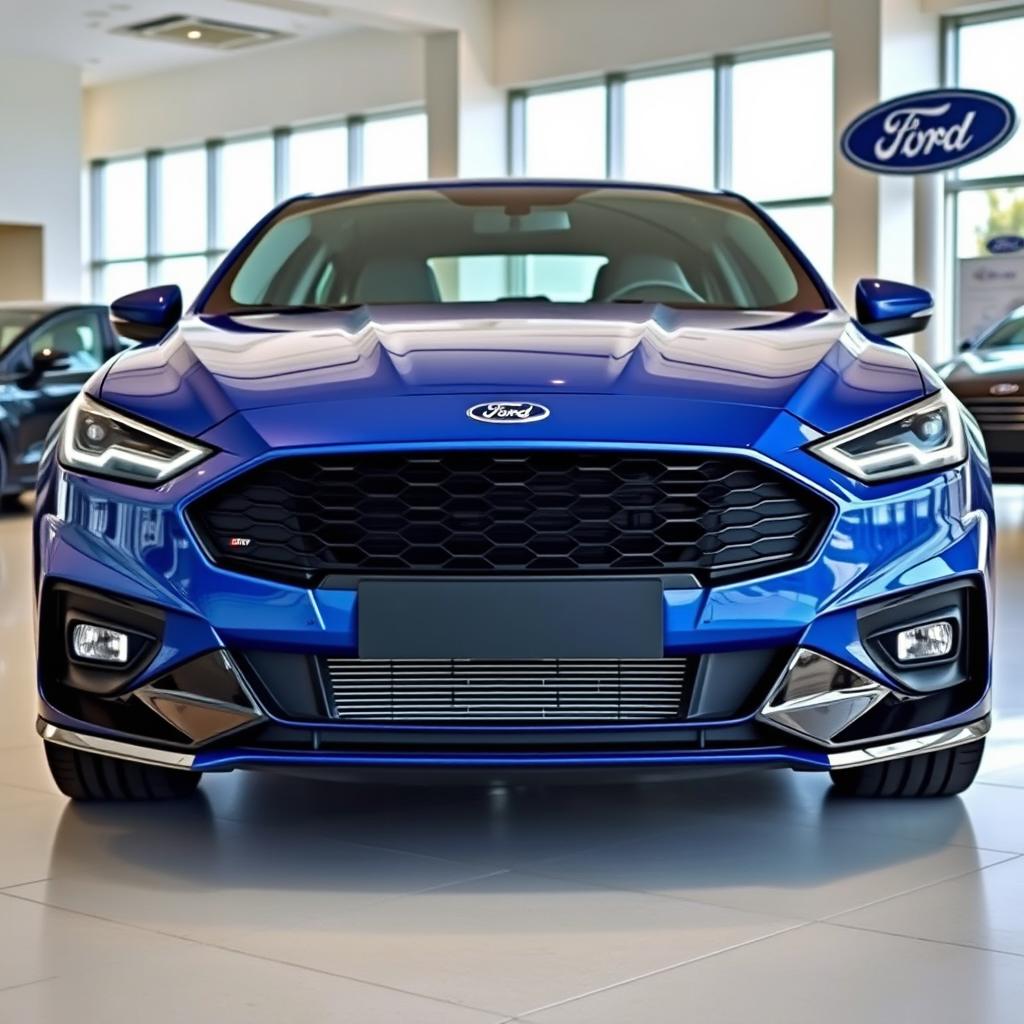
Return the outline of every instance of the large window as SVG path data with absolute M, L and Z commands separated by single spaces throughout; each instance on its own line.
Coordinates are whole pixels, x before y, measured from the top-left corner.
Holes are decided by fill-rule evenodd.
M 97 162 L 91 167 L 90 240 L 89 279 L 94 299 L 107 302 L 120 295 L 158 283 L 178 283 L 189 304 L 222 256 L 277 202 L 289 195 L 336 191 L 355 184 L 427 178 L 426 114 L 417 111 L 276 131 L 189 147 Z
M 1019 132 L 994 153 L 950 173 L 947 178 L 954 216 L 955 252 L 960 259 L 987 254 L 986 243 L 995 235 L 1024 235 L 1024 132 Z M 992 15 L 961 19 L 951 22 L 949 39 L 950 67 L 953 84 L 990 91 L 1010 101 L 1018 111 L 1024 109 L 1024 77 L 1020 72 L 1020 56 L 1024 49 L 1024 12 L 1008 17 L 1005 12 L 1000 16 Z
M 833 63 L 831 51 L 820 46 L 734 59 L 721 58 L 701 65 L 624 75 L 608 75 L 602 80 L 514 93 L 510 101 L 511 172 L 542 177 L 608 177 L 711 188 L 734 189 L 760 203 L 808 255 L 825 278 L 831 278 L 833 259 Z M 784 117 L 765 114 L 784 110 Z
M 956 260 L 989 255 L 987 242 L 999 235 L 1024 236 L 1024 132 L 1018 131 L 1007 143 L 994 153 L 946 174 L 947 206 L 951 219 L 949 235 L 952 242 L 951 275 L 948 281 L 956 310 L 952 322 L 958 326 L 947 341 L 959 341 L 959 277 L 954 264 Z M 951 19 L 947 24 L 947 77 L 950 84 L 989 91 L 1007 99 L 1019 111 L 1024 109 L 1024 77 L 1020 72 L 1020 56 L 1024 49 L 1024 7 L 1011 12 L 1003 11 Z

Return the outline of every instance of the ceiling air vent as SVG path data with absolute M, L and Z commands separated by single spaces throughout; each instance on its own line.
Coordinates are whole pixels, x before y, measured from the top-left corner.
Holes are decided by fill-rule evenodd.
M 223 51 L 233 50 L 286 38 L 285 34 L 276 31 L 197 17 L 174 15 L 116 29 L 118 33 L 149 39 L 162 40 Z

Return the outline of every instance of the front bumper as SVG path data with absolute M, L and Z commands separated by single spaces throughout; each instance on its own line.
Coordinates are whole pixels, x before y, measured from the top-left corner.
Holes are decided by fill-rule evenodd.
M 548 726 L 397 725 L 342 722 L 314 698 L 286 700 L 263 666 L 277 659 L 289 679 L 295 664 L 358 655 L 357 592 L 353 587 L 307 589 L 242 576 L 211 565 L 187 524 L 183 509 L 206 485 L 194 475 L 153 493 L 50 469 L 39 494 L 36 529 L 40 622 L 40 730 L 46 741 L 196 772 L 252 767 L 329 769 L 360 774 L 375 768 L 410 775 L 427 769 L 504 774 L 608 769 L 632 774 L 698 765 L 761 765 L 824 771 L 958 745 L 979 738 L 988 729 L 992 530 L 990 484 L 976 456 L 957 469 L 906 484 L 865 487 L 838 476 L 811 457 L 794 452 L 790 469 L 837 505 L 836 519 L 817 553 L 803 566 L 777 575 L 714 587 L 663 590 L 665 657 L 752 657 L 757 669 L 725 698 L 713 692 L 699 711 L 674 722 Z M 963 678 L 933 692 L 917 692 L 864 641 L 864 616 L 901 602 L 928 601 L 952 587 L 972 594 Z M 65 644 L 65 622 L 51 614 L 53 593 L 65 586 L 158 618 L 150 654 L 109 694 L 71 690 L 66 671 L 46 655 Z M 786 664 L 799 648 L 819 653 L 892 692 L 891 699 L 827 742 L 795 734 L 759 716 Z M 167 690 L 185 693 L 176 728 L 154 712 L 154 691 L 168 708 Z M 245 698 L 223 692 L 223 683 L 209 684 L 211 657 L 227 664 Z M 203 720 L 199 732 L 180 725 Z

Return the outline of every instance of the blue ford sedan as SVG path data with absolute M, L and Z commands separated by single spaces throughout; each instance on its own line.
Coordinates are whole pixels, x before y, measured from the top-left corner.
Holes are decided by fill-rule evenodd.
M 698 766 L 762 766 L 828 772 L 841 793 L 867 797 L 948 795 L 972 783 L 989 726 L 993 523 L 990 475 L 976 426 L 935 374 L 891 338 L 925 326 L 932 302 L 923 290 L 874 279 L 860 282 L 854 319 L 786 236 L 758 209 L 737 195 L 601 182 L 481 181 L 386 187 L 294 199 L 273 210 L 229 255 L 184 318 L 174 286 L 128 295 L 112 307 L 119 333 L 140 343 L 97 370 L 52 437 L 42 463 L 36 512 L 39 728 L 56 783 L 73 799 L 148 799 L 190 794 L 204 773 L 264 767 L 361 779 L 657 777 Z

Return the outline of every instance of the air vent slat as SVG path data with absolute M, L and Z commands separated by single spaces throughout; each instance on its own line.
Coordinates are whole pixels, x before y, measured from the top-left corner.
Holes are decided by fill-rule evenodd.
M 542 660 L 499 662 L 472 659 L 388 661 L 327 657 L 321 663 L 335 717 L 340 720 L 472 723 L 494 721 L 528 723 L 587 721 L 653 721 L 678 719 L 684 715 L 693 665 L 692 659 L 680 658 L 623 660 Z

